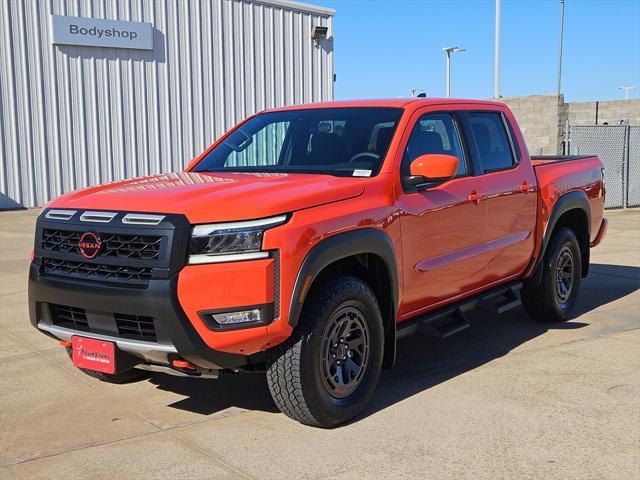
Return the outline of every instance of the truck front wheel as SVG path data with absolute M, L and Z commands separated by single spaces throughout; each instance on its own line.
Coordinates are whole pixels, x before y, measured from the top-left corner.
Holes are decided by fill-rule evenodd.
M 538 321 L 551 322 L 567 321 L 575 302 L 580 289 L 582 260 L 578 241 L 573 231 L 569 228 L 562 228 L 554 234 L 543 260 L 540 284 L 533 280 L 525 282 L 522 292 L 522 299 L 523 305 L 528 315 Z
M 325 428 L 337 426 L 353 418 L 363 411 L 369 402 L 377 385 L 382 365 L 384 334 L 381 313 L 377 299 L 368 285 L 358 278 L 346 276 L 324 282 L 310 292 L 302 311 L 298 327 L 291 338 L 271 351 L 267 374 L 269 389 L 278 408 L 288 416 L 304 424 Z

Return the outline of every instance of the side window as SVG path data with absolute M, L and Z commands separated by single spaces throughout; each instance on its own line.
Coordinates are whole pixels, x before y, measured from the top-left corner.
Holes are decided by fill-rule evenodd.
M 470 125 L 472 130 L 479 153 L 480 161 L 484 171 L 488 172 L 510 168 L 515 165 L 511 147 L 502 117 L 501 113 L 485 112 L 469 112 L 468 116 Z
M 408 174 L 410 164 L 416 158 L 425 154 L 445 154 L 455 156 L 459 159 L 459 166 L 457 176 L 465 176 L 468 172 L 460 137 L 455 121 L 451 114 L 441 113 L 432 113 L 422 116 L 416 123 L 411 134 L 403 157 L 402 168 L 403 175 Z

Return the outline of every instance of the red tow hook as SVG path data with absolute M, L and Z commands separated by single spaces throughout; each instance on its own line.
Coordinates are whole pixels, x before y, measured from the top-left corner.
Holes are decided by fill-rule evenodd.
M 176 359 L 172 361 L 172 365 L 177 368 L 196 370 L 197 368 L 198 367 L 194 364 L 186 360 L 180 359 Z
M 72 342 L 67 340 L 59 340 L 59 344 L 63 347 L 70 347 L 72 346 Z

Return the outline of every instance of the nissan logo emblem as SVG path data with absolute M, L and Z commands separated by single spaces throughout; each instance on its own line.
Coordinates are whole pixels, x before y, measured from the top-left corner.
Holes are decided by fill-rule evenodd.
M 102 248 L 102 243 L 100 237 L 96 233 L 90 232 L 86 232 L 82 234 L 78 242 L 78 248 L 83 257 L 89 259 L 93 259 L 98 256 Z

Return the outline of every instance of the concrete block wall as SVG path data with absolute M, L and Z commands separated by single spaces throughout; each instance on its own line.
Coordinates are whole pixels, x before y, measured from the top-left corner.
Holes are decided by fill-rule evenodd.
M 548 94 L 542 95 L 511 97 L 502 97 L 496 100 L 506 103 L 512 110 L 521 128 L 531 155 L 563 155 L 566 125 L 596 125 L 596 103 L 598 112 L 597 117 L 597 124 L 617 125 L 622 120 L 628 121 L 630 125 L 640 126 L 640 99 L 565 103 L 563 95 Z
M 543 154 L 548 155 L 562 154 L 562 136 L 560 130 L 564 128 L 563 121 L 566 109 L 563 95 L 533 95 L 535 96 L 503 97 L 496 100 L 506 103 L 515 115 L 525 138 L 530 154 L 535 155 Z
M 630 125 L 640 126 L 640 99 L 631 99 L 629 100 L 621 100 L 590 102 L 583 102 L 569 103 L 567 115 L 568 120 L 571 125 L 595 125 L 596 123 L 600 125 L 606 123 L 610 125 L 616 125 L 623 121 L 628 121 Z

